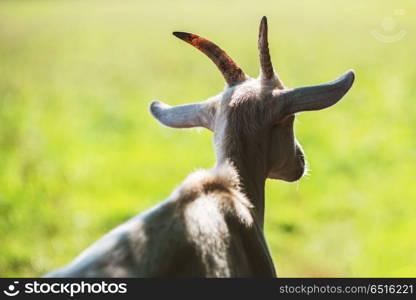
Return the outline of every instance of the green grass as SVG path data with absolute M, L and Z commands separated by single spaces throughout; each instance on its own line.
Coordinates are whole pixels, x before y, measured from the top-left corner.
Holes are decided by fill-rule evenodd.
M 66 263 L 111 228 L 163 199 L 194 169 L 211 167 L 214 162 L 211 134 L 205 131 L 167 129 L 159 125 L 148 113 L 148 103 L 155 98 L 174 104 L 202 100 L 222 90 L 224 83 L 220 74 L 207 58 L 170 34 L 174 29 L 198 33 L 218 43 L 252 76 L 258 75 L 257 40 L 258 23 L 262 14 L 269 17 L 271 51 L 274 63 L 286 85 L 293 87 L 324 82 L 335 78 L 349 68 L 356 69 L 356 83 L 345 99 L 329 110 L 299 115 L 296 125 L 297 135 L 307 154 L 311 171 L 309 176 L 294 184 L 275 181 L 268 181 L 266 197 L 266 235 L 281 276 L 416 276 L 416 143 L 416 60 L 414 1 L 305 1 L 181 1 L 96 1 L 0 1 L 0 276 L 37 276 Z M 389 15 L 397 21 L 396 28 L 406 30 L 407 36 L 395 43 L 384 43 L 371 36 L 373 28 L 386 33 L 379 24 Z M 398 8 L 405 14 L 394 14 Z

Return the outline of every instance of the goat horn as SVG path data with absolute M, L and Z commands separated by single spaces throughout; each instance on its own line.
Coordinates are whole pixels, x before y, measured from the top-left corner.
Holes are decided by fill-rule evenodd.
M 278 88 L 283 89 L 284 87 L 282 83 L 275 73 L 273 67 L 269 51 L 268 40 L 268 28 L 266 15 L 262 17 L 260 24 L 258 42 L 258 46 L 261 68 L 261 77 L 263 81 L 274 81 L 274 82 Z
M 222 49 L 215 44 L 208 40 L 197 35 L 191 33 L 181 32 L 172 32 L 175 36 L 190 44 L 208 56 L 216 65 L 223 75 L 228 85 L 231 86 L 246 80 L 247 76 L 245 74 L 242 70 Z

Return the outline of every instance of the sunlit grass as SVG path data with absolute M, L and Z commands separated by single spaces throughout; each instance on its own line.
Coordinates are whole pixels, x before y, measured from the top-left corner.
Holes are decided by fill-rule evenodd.
M 258 19 L 265 14 L 269 18 L 271 50 L 275 66 L 288 86 L 307 85 L 331 80 L 352 67 L 357 73 L 356 83 L 346 98 L 336 106 L 325 111 L 301 114 L 296 124 L 297 135 L 307 153 L 311 174 L 295 185 L 271 180 L 267 183 L 266 233 L 280 276 L 416 276 L 416 189 L 414 185 L 416 156 L 415 134 L 416 130 L 416 70 L 414 60 L 416 49 L 413 34 L 416 28 L 414 1 L 302 1 L 162 1 L 144 2 L 122 1 L 1 1 L 0 10 L 0 276 L 35 276 L 62 265 L 111 228 L 163 199 L 191 170 L 213 166 L 214 158 L 210 132 L 162 128 L 148 113 L 148 103 L 155 98 L 174 104 L 198 101 L 219 92 L 224 85 L 221 75 L 207 58 L 169 34 L 175 30 L 196 32 L 217 42 L 252 76 L 258 76 L 257 40 Z M 386 17 L 394 17 L 397 28 L 406 30 L 407 36 L 395 43 L 382 43 L 370 34 Z M 404 14 L 394 14 L 397 9 L 404 9 Z

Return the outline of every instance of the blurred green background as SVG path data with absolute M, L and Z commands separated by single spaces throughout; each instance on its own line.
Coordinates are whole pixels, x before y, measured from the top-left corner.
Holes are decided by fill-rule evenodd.
M 328 0 L 308 1 L 183 1 L 9 1 L 0 1 L 0 276 L 37 276 L 67 263 L 86 247 L 113 227 L 162 200 L 194 169 L 211 167 L 215 162 L 210 132 L 169 129 L 158 124 L 148 113 L 148 103 L 155 98 L 171 104 L 178 104 L 202 100 L 222 90 L 224 85 L 221 74 L 205 56 L 171 35 L 174 30 L 196 32 L 218 43 L 252 76 L 258 75 L 257 33 L 260 16 L 268 15 L 271 53 L 276 68 L 288 87 L 328 82 L 352 67 L 356 72 L 356 83 L 343 101 L 328 110 L 301 114 L 296 121 L 297 136 L 306 151 L 311 173 L 296 184 L 268 180 L 266 195 L 266 235 L 280 276 L 416 276 L 416 138 L 416 82 L 415 1 L 332 1 Z

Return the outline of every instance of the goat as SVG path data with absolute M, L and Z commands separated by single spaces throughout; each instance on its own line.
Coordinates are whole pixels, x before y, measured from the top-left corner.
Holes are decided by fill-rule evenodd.
M 179 128 L 204 127 L 214 132 L 214 144 L 217 162 L 211 170 L 200 170 L 190 175 L 171 195 L 168 199 L 154 208 L 135 217 L 113 230 L 85 251 L 69 265 L 45 276 L 50 277 L 273 277 L 277 276 L 263 233 L 264 215 L 264 186 L 267 178 L 284 180 L 290 182 L 299 180 L 305 173 L 305 155 L 294 134 L 293 123 L 297 112 L 325 109 L 337 103 L 353 85 L 354 71 L 349 71 L 334 81 L 324 84 L 290 89 L 285 87 L 272 66 L 268 45 L 267 29 L 267 18 L 263 17 L 260 24 L 258 44 L 261 69 L 260 76 L 255 79 L 248 77 L 223 50 L 213 43 L 195 34 L 179 32 L 173 34 L 206 54 L 216 65 L 224 77 L 227 85 L 223 92 L 203 102 L 172 107 L 156 100 L 150 104 L 150 111 L 157 120 L 168 127 Z

